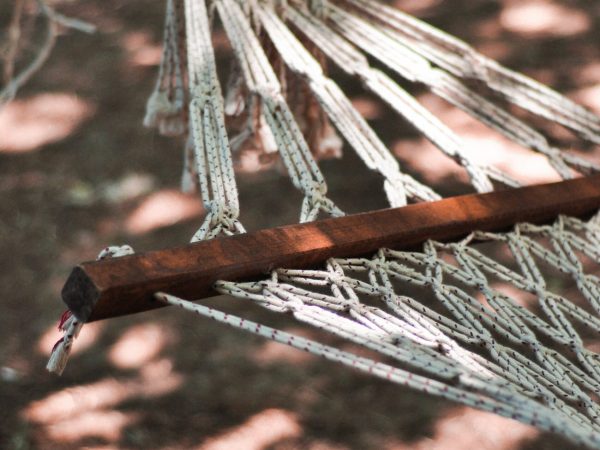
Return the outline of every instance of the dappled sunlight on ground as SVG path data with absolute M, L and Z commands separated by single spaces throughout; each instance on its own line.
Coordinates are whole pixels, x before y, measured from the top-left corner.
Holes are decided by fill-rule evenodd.
M 103 184 L 99 190 L 99 198 L 109 203 L 119 204 L 128 201 L 133 200 L 152 191 L 155 187 L 156 180 L 151 174 L 130 173 L 117 180 L 111 180 Z
M 574 93 L 573 97 L 580 102 L 598 114 L 600 114 L 600 81 L 597 85 L 585 88 Z
M 252 360 L 261 365 L 276 363 L 288 363 L 296 365 L 302 365 L 311 361 L 315 361 L 316 357 L 310 353 L 285 345 L 272 341 L 266 341 L 253 351 L 251 355 Z M 313 337 L 306 329 L 295 327 L 282 330 L 289 333 L 307 338 Z
M 172 363 L 168 358 L 148 363 L 135 377 L 121 378 L 107 378 L 90 384 L 67 388 L 51 394 L 43 399 L 32 402 L 22 411 L 23 418 L 40 426 L 43 438 L 63 442 L 77 442 L 90 436 L 116 442 L 121 438 L 123 428 L 143 416 L 143 412 L 126 412 L 119 411 L 113 408 L 125 401 L 163 396 L 179 388 L 183 381 L 183 377 L 173 371 Z
M 418 14 L 423 12 L 432 7 L 439 5 L 443 0 L 394 0 L 394 6 L 402 10 L 412 14 Z
M 286 439 L 295 438 L 301 435 L 302 428 L 296 415 L 287 411 L 276 409 L 269 409 L 256 414 L 240 425 L 232 429 L 228 430 L 216 437 L 211 437 L 203 444 L 196 448 L 199 450 L 231 450 L 235 449 L 254 450 L 262 450 L 274 444 L 279 441 Z
M 591 26 L 590 17 L 580 10 L 551 1 L 545 0 L 524 1 L 520 0 L 514 0 L 507 3 L 499 17 L 500 23 L 506 30 L 530 37 L 555 36 L 569 36 L 579 34 L 588 31 Z
M 518 145 L 474 119 L 464 112 L 452 107 L 432 94 L 424 94 L 419 97 L 420 101 L 438 116 L 450 128 L 460 137 L 464 146 L 462 150 L 468 155 L 473 162 L 483 166 L 492 166 L 500 169 L 525 184 L 533 184 L 546 182 L 559 181 L 560 177 L 548 162 L 546 157 Z M 432 183 L 438 183 L 449 178 L 459 179 L 463 182 L 467 182 L 467 175 L 464 169 L 450 158 L 441 153 L 434 145 L 424 138 L 400 139 L 393 144 L 392 148 L 394 152 L 408 167 L 423 174 L 426 180 Z
M 93 346 L 101 335 L 106 322 L 94 322 L 88 324 L 82 328 L 78 338 L 74 342 L 71 352 L 72 355 L 76 355 L 81 352 L 88 349 Z M 49 356 L 54 345 L 59 339 L 63 337 L 63 332 L 59 331 L 57 325 L 55 324 L 42 334 L 38 342 L 37 348 L 41 355 Z
M 579 82 L 582 83 L 600 84 L 600 62 L 591 62 L 581 67 L 581 68 L 578 72 L 577 77 Z
M 20 98 L 10 103 L 0 110 L 0 152 L 15 153 L 27 152 L 39 149 L 43 146 L 62 140 L 70 136 L 82 123 L 93 115 L 95 109 L 94 104 L 71 93 L 43 93 L 27 98 Z
M 198 195 L 194 194 L 186 194 L 176 190 L 167 189 L 159 191 L 150 195 L 143 200 L 139 206 L 130 213 L 125 222 L 125 227 L 128 232 L 134 235 L 143 234 L 156 229 L 172 225 L 176 223 L 196 218 L 200 227 L 200 220 L 201 216 L 204 211 L 202 203 Z
M 366 120 L 370 120 L 381 119 L 384 113 L 381 103 L 375 100 L 362 96 L 358 96 L 353 98 L 352 99 L 352 104 L 356 109 Z
M 465 152 L 470 156 L 471 160 L 481 165 L 497 167 L 525 184 L 536 184 L 555 181 L 560 181 L 560 177 L 550 165 L 546 157 L 529 151 L 511 143 L 507 140 L 500 137 L 491 137 L 488 130 L 473 127 L 463 138 L 466 145 Z
M 109 441 L 117 442 L 122 437 L 123 429 L 127 426 L 132 424 L 139 418 L 139 414 L 133 413 L 125 413 L 118 411 L 93 411 L 80 414 L 76 416 L 48 425 L 45 430 L 48 438 L 60 442 L 76 442 L 86 438 L 99 438 Z
M 509 297 L 517 303 L 525 307 L 529 307 L 533 306 L 538 302 L 537 297 L 529 292 L 524 291 L 518 288 L 511 283 L 501 282 L 491 283 L 490 286 L 492 289 L 496 290 Z
M 25 418 L 39 424 L 50 424 L 65 420 L 84 413 L 97 410 L 105 410 L 115 406 L 129 399 L 140 397 L 151 397 L 164 395 L 178 388 L 183 381 L 183 377 L 173 371 L 172 362 L 166 359 L 149 363 L 135 377 L 121 378 L 108 378 L 86 385 L 81 385 L 60 390 L 40 400 L 34 401 L 25 408 L 22 413 Z
M 343 445 L 337 444 L 323 440 L 317 440 L 306 445 L 306 450 L 350 450 L 350 447 Z
M 135 325 L 126 330 L 119 338 L 117 342 L 112 346 L 108 354 L 108 358 L 113 365 L 121 369 L 126 369 L 139 368 L 146 364 L 159 355 L 168 343 L 173 340 L 173 332 L 165 326 L 153 323 L 145 323 L 143 324 Z
M 160 62 L 162 51 L 162 45 L 153 41 L 149 33 L 141 31 L 133 31 L 126 34 L 123 39 L 123 46 L 128 53 L 128 62 L 134 65 L 141 66 L 157 66 Z
M 460 180 L 463 183 L 468 183 L 468 177 L 465 171 L 456 163 L 437 149 L 436 147 L 424 138 L 418 138 L 414 139 L 402 139 L 395 142 L 392 147 L 394 154 L 400 159 L 402 166 L 406 166 L 407 170 L 416 171 L 423 174 L 424 179 L 426 183 L 435 184 L 448 179 Z
M 491 41 L 483 42 L 477 46 L 477 50 L 487 57 L 491 58 L 495 60 L 503 60 L 510 56 L 511 52 L 510 46 L 500 41 L 495 40 Z
M 478 133 L 475 129 L 462 136 L 465 144 L 465 153 L 471 156 L 471 160 L 482 165 L 489 165 L 501 169 L 524 184 L 535 184 L 561 180 L 558 175 L 543 156 L 526 151 L 517 146 L 505 142 L 500 138 L 490 137 L 487 132 Z M 413 170 L 423 172 L 425 180 L 433 184 L 438 184 L 443 181 L 452 179 L 467 183 L 468 179 L 466 171 L 451 159 L 440 152 L 435 146 L 425 139 L 420 138 L 412 140 L 399 140 L 393 145 L 394 152 L 406 166 Z M 512 153 L 506 151 L 510 148 Z
M 279 169 L 281 173 L 285 170 L 279 160 L 272 154 L 266 154 L 261 150 L 253 148 L 248 148 L 239 153 L 234 160 L 234 166 L 236 173 L 245 173 L 250 174 L 264 171 L 273 168 Z
M 463 450 L 468 449 L 489 450 L 511 450 L 519 447 L 519 445 L 538 436 L 539 431 L 534 428 L 494 414 L 460 407 L 456 407 L 447 416 L 438 420 L 432 436 L 412 444 L 396 443 L 390 443 L 385 450 Z

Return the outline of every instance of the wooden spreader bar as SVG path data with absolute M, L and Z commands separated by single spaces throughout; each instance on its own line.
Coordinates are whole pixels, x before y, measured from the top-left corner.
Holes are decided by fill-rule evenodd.
M 462 238 L 474 230 L 491 231 L 505 231 L 518 222 L 549 223 L 561 214 L 579 216 L 589 215 L 600 209 L 600 174 L 589 177 L 549 184 L 475 195 L 460 196 L 435 202 L 415 204 L 409 206 L 262 230 L 241 235 L 210 240 L 181 247 L 92 262 L 84 262 L 73 269 L 62 291 L 63 300 L 79 319 L 86 322 L 140 312 L 164 306 L 152 297 L 158 290 L 193 300 L 218 295 L 211 287 L 218 280 L 247 280 L 256 279 L 279 267 L 296 268 L 318 267 L 330 257 L 352 257 L 372 254 L 382 247 L 408 250 L 429 239 L 445 241 Z

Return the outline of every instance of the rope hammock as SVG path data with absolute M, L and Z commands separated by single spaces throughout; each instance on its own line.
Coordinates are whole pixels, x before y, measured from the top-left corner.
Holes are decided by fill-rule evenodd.
M 269 160 L 280 158 L 292 183 L 303 195 L 298 221 L 305 224 L 322 216 L 341 217 L 345 213 L 328 197 L 325 179 L 316 161 L 341 151 L 342 142 L 356 153 L 368 168 L 381 174 L 390 207 L 404 207 L 409 202 L 437 202 L 441 195 L 403 171 L 399 163 L 326 70 L 328 63 L 359 81 L 465 170 L 476 193 L 484 194 L 498 188 L 521 188 L 520 183 L 498 168 L 475 162 L 457 135 L 398 84 L 400 79 L 426 86 L 431 92 L 528 150 L 544 155 L 563 180 L 589 175 L 597 187 L 600 166 L 551 144 L 548 138 L 501 105 L 513 104 L 535 115 L 568 128 L 584 141 L 600 145 L 600 118 L 547 87 L 482 56 L 465 43 L 409 15 L 375 0 L 167 0 L 163 56 L 155 89 L 148 102 L 144 124 L 171 136 L 186 136 L 184 189 L 198 188 L 208 214 L 191 242 L 244 234 L 232 158 L 252 148 Z M 366 257 L 330 257 L 322 266 L 277 268 L 258 281 L 216 281 L 214 290 L 293 317 L 299 321 L 369 349 L 383 358 L 376 360 L 245 320 L 173 295 L 173 291 L 155 292 L 156 300 L 354 368 L 416 390 L 508 417 L 564 436 L 576 443 L 600 449 L 600 357 L 586 345 L 600 330 L 600 280 L 596 275 L 600 262 L 600 212 L 591 218 L 557 215 L 549 224 L 516 223 L 509 232 L 472 231 L 458 241 L 423 239 L 420 249 L 379 248 Z M 51 371 L 62 372 L 72 343 L 85 321 L 101 318 L 71 308 L 60 323 L 66 335 L 55 348 L 48 366 Z M 217 16 L 232 47 L 234 59 L 225 95 L 219 82 L 211 36 Z M 133 253 L 130 247 L 111 247 L 102 252 L 99 259 L 116 258 Z M 532 298 L 527 307 L 517 300 L 514 291 Z M 511 285 L 512 294 L 501 287 Z

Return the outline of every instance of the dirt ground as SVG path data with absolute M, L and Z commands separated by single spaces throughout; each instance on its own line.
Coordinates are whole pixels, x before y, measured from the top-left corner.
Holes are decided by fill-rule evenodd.
M 574 448 L 560 439 L 508 420 L 421 395 L 292 350 L 168 309 L 86 325 L 62 377 L 50 375 L 43 369 L 57 333 L 55 324 L 62 311 L 59 291 L 73 265 L 93 258 L 106 245 L 126 243 L 141 251 L 185 244 L 201 222 L 202 208 L 197 196 L 179 194 L 182 142 L 164 138 L 141 126 L 146 99 L 152 88 L 159 56 L 164 2 L 145 0 L 59 0 L 51 2 L 62 12 L 93 22 L 100 30 L 92 36 L 69 31 L 60 37 L 50 60 L 0 115 L 0 398 L 0 449 L 278 449 L 344 450 L 375 449 L 555 449 Z M 398 0 L 393 3 L 467 40 L 485 53 L 552 86 L 600 112 L 600 3 L 587 0 Z M 351 81 L 342 78 L 343 85 L 407 170 L 447 195 L 468 191 L 463 173 Z M 485 158 L 529 183 L 556 178 L 542 160 L 519 151 L 492 132 L 477 125 L 417 86 L 419 98 L 482 152 Z M 239 172 L 243 224 L 249 229 L 296 222 L 300 198 L 280 172 L 249 173 Z M 349 150 L 342 159 L 321 162 L 334 200 L 348 213 L 385 207 L 381 178 L 365 169 Z M 274 316 L 237 301 L 221 298 L 206 303 L 224 305 L 235 313 L 307 335 L 313 334 L 286 317 Z M 0 30 L 6 29 L 12 1 L 0 1 Z M 600 151 L 580 144 L 573 148 L 597 160 Z M 219 44 L 219 64 L 228 57 L 225 44 Z M 560 129 L 555 136 L 571 146 L 571 141 Z

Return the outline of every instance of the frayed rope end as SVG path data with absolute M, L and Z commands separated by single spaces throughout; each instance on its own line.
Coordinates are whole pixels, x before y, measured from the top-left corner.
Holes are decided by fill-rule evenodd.
M 49 372 L 61 375 L 65 368 L 67 363 L 74 339 L 78 336 L 83 324 L 77 320 L 70 311 L 65 311 L 61 316 L 59 323 L 58 328 L 65 333 L 63 337 L 57 341 L 53 348 L 48 362 L 46 368 Z
M 53 349 L 49 360 L 46 366 L 46 368 L 50 373 L 54 373 L 58 375 L 62 374 L 66 366 L 68 359 L 70 351 L 70 346 L 66 346 L 63 338 L 61 338 L 55 345 Z

